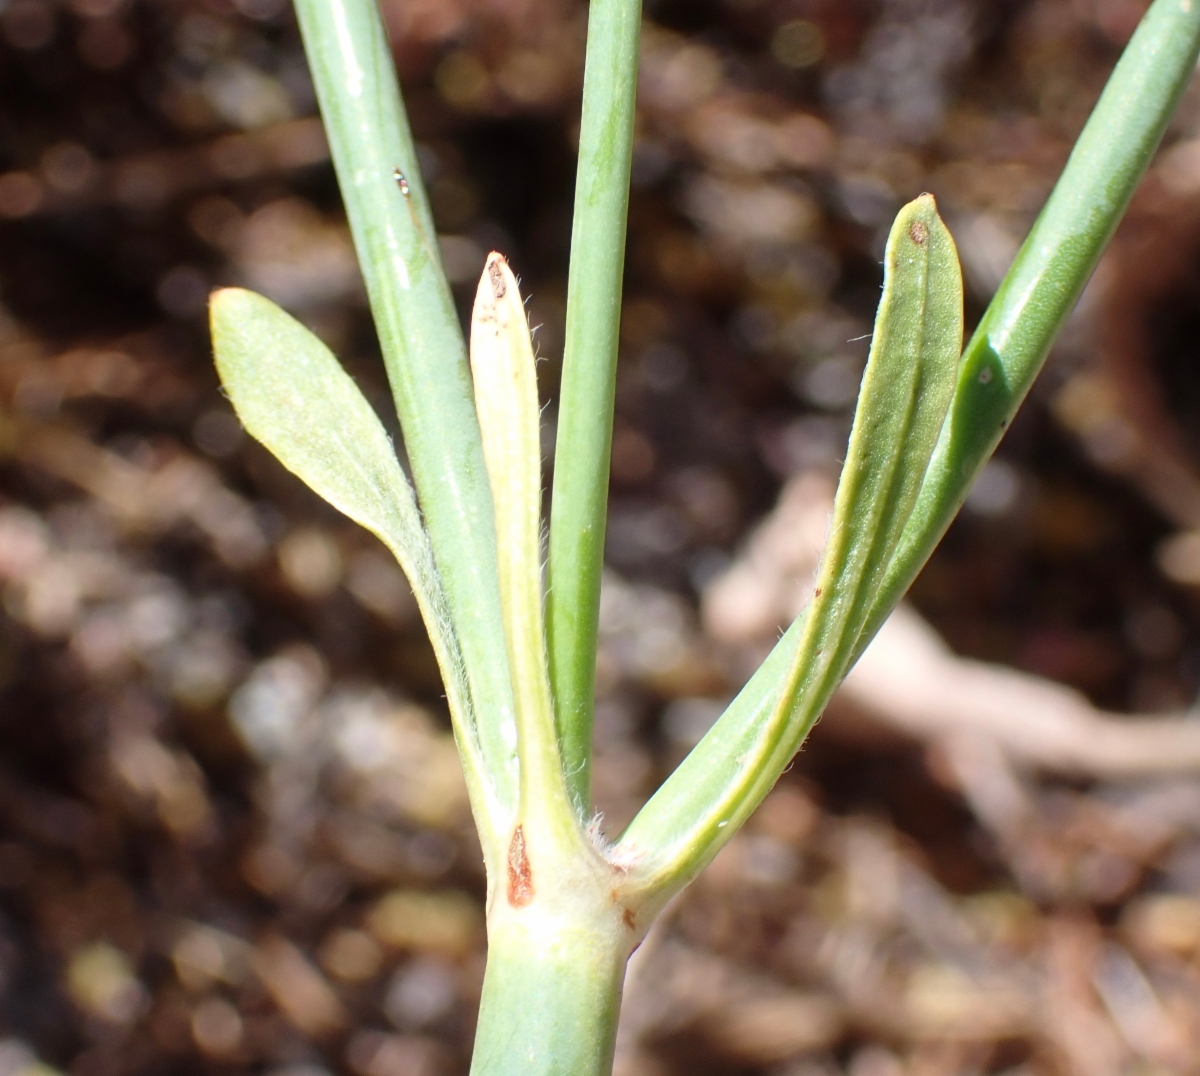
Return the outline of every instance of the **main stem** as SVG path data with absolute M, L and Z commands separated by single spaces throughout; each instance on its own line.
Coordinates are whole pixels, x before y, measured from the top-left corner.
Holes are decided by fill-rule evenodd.
M 472 1076 L 610 1076 L 623 981 L 628 957 L 643 935 L 651 914 L 626 892 L 626 876 L 588 846 L 564 845 L 553 821 L 535 814 L 522 818 L 513 831 L 503 875 L 489 868 L 488 955 L 471 1071 Z
M 489 917 L 489 948 L 470 1076 L 607 1076 L 611 1072 L 622 988 L 629 951 L 628 941 L 606 924 L 597 924 L 588 916 L 574 917 L 557 911 L 552 915 L 534 914 Z

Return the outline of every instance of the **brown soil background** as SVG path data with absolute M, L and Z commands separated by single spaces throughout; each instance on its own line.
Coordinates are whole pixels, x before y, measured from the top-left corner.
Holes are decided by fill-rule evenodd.
M 292 15 L 280 0 L 8 0 L 0 20 L 0 1076 L 271 1072 L 276 1076 L 439 1076 L 466 1071 L 484 958 L 481 869 L 431 653 L 403 579 L 374 540 L 335 515 L 242 434 L 215 382 L 203 311 L 210 288 L 235 282 L 270 294 L 322 334 L 384 415 L 391 406 Z M 739 686 L 744 658 L 704 628 L 699 604 L 790 478 L 837 468 L 878 295 L 883 237 L 901 202 L 931 190 L 962 249 L 973 325 L 1049 189 L 1142 7 L 1119 0 L 647 0 L 619 379 L 597 732 L 597 797 L 615 832 Z M 1200 778 L 1170 757 L 1137 778 L 1054 772 L 986 758 L 971 779 L 953 750 L 838 711 L 823 723 L 763 808 L 650 939 L 632 981 L 617 1069 L 625 1076 L 766 1073 L 776 1076 L 1090 1076 L 1200 1073 Z M 1200 95 L 1193 86 L 1109 256 L 980 488 L 915 587 L 911 601 L 957 652 L 1069 684 L 1109 711 L 1187 715 L 1200 687 L 1197 305 L 1200 287 Z M 572 0 L 386 0 L 385 8 L 450 274 L 464 310 L 488 249 L 508 255 L 530 300 L 551 429 L 561 350 L 585 6 Z

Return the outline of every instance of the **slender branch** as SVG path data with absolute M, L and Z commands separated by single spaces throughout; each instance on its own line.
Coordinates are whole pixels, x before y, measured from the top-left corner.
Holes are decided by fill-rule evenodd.
M 558 733 L 571 795 L 581 816 L 590 811 L 590 761 L 599 594 L 604 545 L 616 367 L 633 132 L 641 0 L 591 0 L 566 318 L 566 339 L 558 420 L 547 578 L 547 637 Z
M 954 400 L 917 503 L 855 652 L 860 654 L 912 582 L 947 529 L 1032 384 L 1120 220 L 1160 140 L 1195 67 L 1200 49 L 1200 4 L 1194 0 L 1155 0 L 1126 48 L 1074 148 L 1060 178 L 965 350 Z
M 501 803 L 516 806 L 515 730 L 512 695 L 500 610 L 493 508 L 483 458 L 462 331 L 439 258 L 435 232 L 382 21 L 374 0 L 296 0 L 296 9 L 360 265 L 362 269 L 423 515 L 463 658 L 479 727 L 478 735 L 486 766 Z
M 1155 0 L 1115 69 L 1050 198 L 964 354 L 953 401 L 918 498 L 860 636 L 854 657 L 867 645 L 937 543 L 1025 395 L 1116 226 L 1165 129 L 1200 53 L 1200 5 L 1193 0 Z M 638 861 L 661 901 L 693 877 L 737 828 L 754 796 L 765 795 L 819 714 L 817 709 L 796 715 L 797 735 L 789 750 L 763 758 L 758 749 L 804 637 L 811 606 L 793 625 L 709 733 L 642 810 L 619 841 L 616 853 L 627 861 Z M 695 821 L 714 794 L 713 783 L 751 788 L 753 795 L 718 833 L 696 831 Z M 699 803 L 694 789 L 702 777 L 705 788 Z

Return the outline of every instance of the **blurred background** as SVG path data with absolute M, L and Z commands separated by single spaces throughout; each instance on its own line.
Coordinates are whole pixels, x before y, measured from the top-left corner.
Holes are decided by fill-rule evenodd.
M 466 1071 L 484 960 L 481 867 L 432 655 L 404 579 L 376 541 L 334 514 L 241 433 L 213 373 L 204 309 L 211 288 L 234 283 L 264 291 L 328 341 L 391 425 L 391 405 L 292 13 L 284 0 L 4 0 L 0 24 L 0 1076 L 266 1072 L 276 1076 L 449 1076 Z M 1192 87 L 1118 237 L 1025 408 L 912 593 L 758 814 L 657 927 L 633 962 L 617 1064 L 621 1076 L 764 1073 L 773 1076 L 1140 1076 L 1200 1073 L 1200 375 L 1200 87 Z M 931 190 L 960 245 L 973 325 L 1003 274 L 1144 6 L 1127 0 L 646 0 L 599 674 L 596 794 L 613 835 L 714 719 L 807 596 L 869 340 L 887 226 L 903 201 Z M 487 251 L 501 249 L 521 275 L 542 362 L 549 467 L 559 375 L 586 6 L 576 0 L 384 0 L 447 268 L 464 312 Z

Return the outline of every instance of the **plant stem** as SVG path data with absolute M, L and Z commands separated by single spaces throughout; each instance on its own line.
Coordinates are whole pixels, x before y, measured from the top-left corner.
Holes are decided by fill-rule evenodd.
M 437 242 L 383 24 L 374 0 L 296 0 L 296 9 L 347 214 L 404 435 L 405 446 L 453 625 L 460 644 L 487 769 L 501 803 L 513 807 L 516 800 L 515 723 L 498 588 L 494 518 L 462 332 L 438 253 Z
M 632 934 L 613 918 L 613 905 L 597 910 L 577 908 L 565 893 L 554 902 L 539 900 L 526 909 L 516 910 L 497 894 L 488 926 L 488 955 L 471 1069 L 472 1076 L 610 1076 L 625 966 L 633 943 Z
M 1195 0 L 1155 0 L 1128 44 L 1074 148 L 1060 178 L 965 350 L 955 397 L 918 500 L 858 644 L 856 656 L 862 652 L 916 576 L 947 529 L 1032 384 L 1120 220 L 1160 140 L 1195 67 L 1200 47 L 1200 4 Z
M 1118 222 L 1165 129 L 1200 53 L 1200 4 L 1194 0 L 1155 0 L 1115 69 L 1050 198 L 966 350 L 960 364 L 954 398 L 915 505 L 858 640 L 852 663 L 895 605 L 944 532 L 1030 386 Z M 660 901 L 693 877 L 734 832 L 755 802 L 772 786 L 821 712 L 818 706 L 796 714 L 791 749 L 764 757 L 759 747 L 804 635 L 811 602 L 715 725 L 639 813 L 618 843 L 618 853 L 640 863 Z M 696 826 L 714 802 L 738 788 L 737 805 L 714 828 Z
M 569 790 L 581 818 L 590 812 L 590 761 L 599 595 L 605 533 L 615 382 L 633 135 L 641 0 L 591 0 L 568 290 L 565 344 L 553 483 L 547 580 L 547 640 L 558 733 Z

